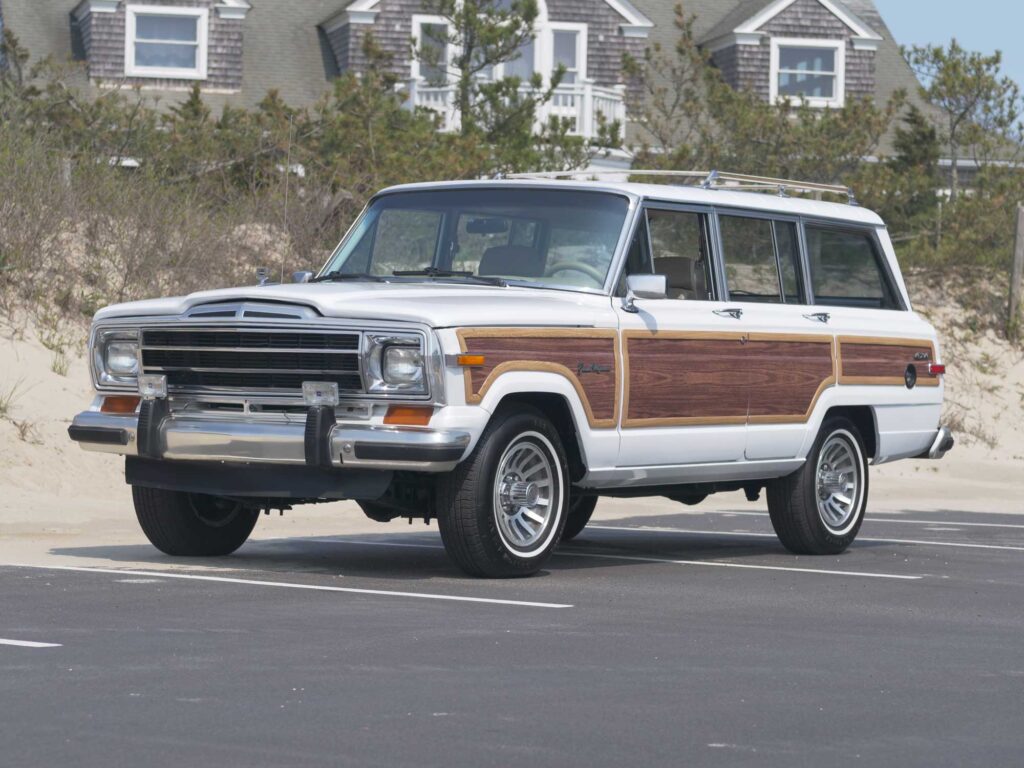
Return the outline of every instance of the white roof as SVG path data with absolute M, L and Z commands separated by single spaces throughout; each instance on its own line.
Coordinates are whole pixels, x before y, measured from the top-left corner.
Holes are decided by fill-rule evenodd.
M 696 205 L 747 209 L 754 211 L 839 220 L 874 226 L 884 226 L 884 222 L 876 213 L 860 206 L 819 201 L 802 197 L 785 197 L 764 192 L 732 191 L 720 188 L 706 189 L 696 186 L 599 181 L 529 179 L 501 180 L 446 181 L 400 185 L 384 189 L 381 194 L 403 191 L 422 191 L 434 189 L 469 188 L 534 188 L 601 191 L 623 194 L 639 199 Z

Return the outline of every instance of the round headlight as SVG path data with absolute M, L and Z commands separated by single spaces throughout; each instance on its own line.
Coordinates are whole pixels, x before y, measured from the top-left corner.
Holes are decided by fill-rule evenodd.
M 105 361 L 105 367 L 110 374 L 117 376 L 132 376 L 138 374 L 138 345 L 136 341 L 110 341 L 106 346 Z
M 384 382 L 395 385 L 413 385 L 421 383 L 424 375 L 423 356 L 419 348 L 392 345 L 384 349 L 382 370 Z

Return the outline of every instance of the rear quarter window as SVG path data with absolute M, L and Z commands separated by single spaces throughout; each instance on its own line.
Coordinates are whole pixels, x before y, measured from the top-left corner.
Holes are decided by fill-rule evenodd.
M 820 225 L 808 224 L 805 229 L 810 273 L 815 305 L 842 306 L 884 309 L 902 309 L 901 305 L 872 233 L 862 230 L 836 228 Z

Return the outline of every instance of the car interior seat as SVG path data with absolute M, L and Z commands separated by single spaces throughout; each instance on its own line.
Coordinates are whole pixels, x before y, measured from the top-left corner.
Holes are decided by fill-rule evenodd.
M 535 249 L 527 246 L 513 245 L 502 245 L 488 248 L 484 253 L 479 263 L 478 274 L 483 275 L 534 277 L 540 277 L 544 275 L 545 267 L 545 259 L 541 253 Z

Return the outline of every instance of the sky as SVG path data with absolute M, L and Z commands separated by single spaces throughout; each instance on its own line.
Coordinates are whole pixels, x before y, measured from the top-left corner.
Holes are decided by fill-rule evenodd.
M 1011 77 L 1024 89 L 1024 47 L 1021 43 L 1021 37 L 1024 32 L 1024 0 L 918 0 L 875 0 L 876 5 L 898 43 L 905 45 L 946 44 L 954 36 L 964 48 L 989 54 L 999 49 L 1003 54 L 1003 73 Z

